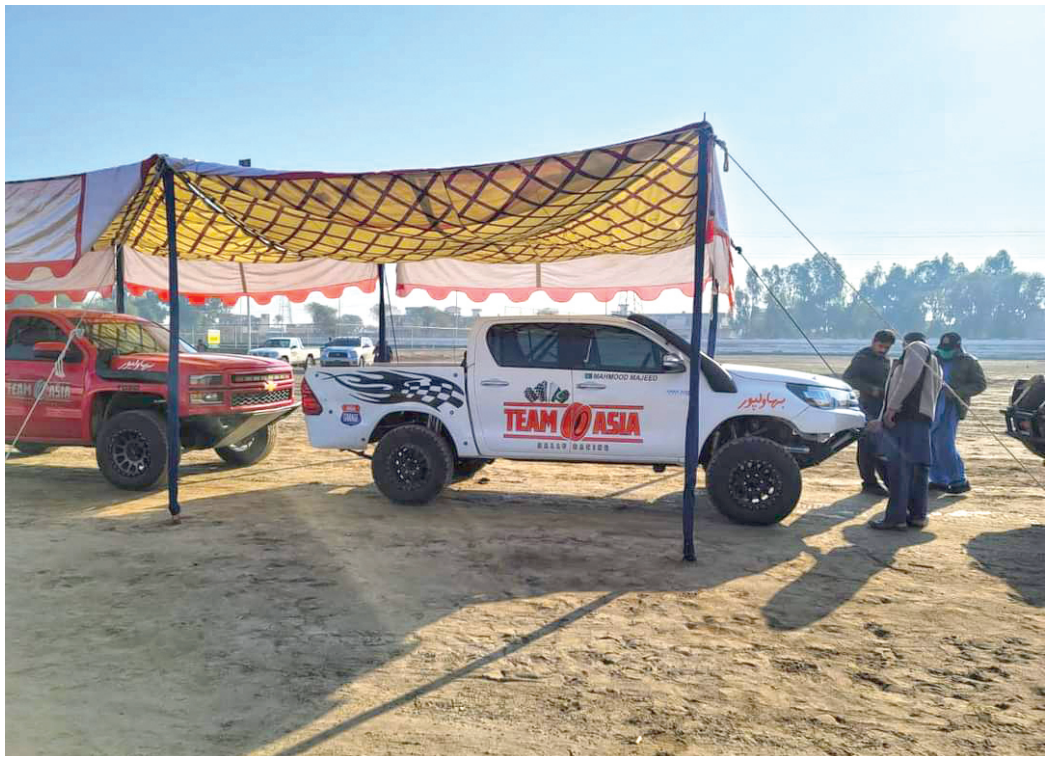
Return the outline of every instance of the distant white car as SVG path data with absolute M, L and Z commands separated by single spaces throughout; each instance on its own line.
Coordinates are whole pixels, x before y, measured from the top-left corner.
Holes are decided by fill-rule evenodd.
M 306 347 L 300 338 L 287 336 L 268 339 L 262 346 L 251 349 L 249 355 L 266 358 L 280 359 L 294 366 L 312 367 L 320 357 L 320 350 L 316 347 Z
M 321 367 L 363 367 L 374 364 L 375 348 L 369 337 L 362 336 L 358 337 L 342 337 L 334 338 L 322 348 Z

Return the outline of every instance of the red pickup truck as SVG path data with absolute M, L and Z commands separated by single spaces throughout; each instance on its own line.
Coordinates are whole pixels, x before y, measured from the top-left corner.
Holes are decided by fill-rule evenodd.
M 100 471 L 116 487 L 133 490 L 153 488 L 164 475 L 167 463 L 166 412 L 169 330 L 153 322 L 129 315 L 74 309 L 15 309 L 6 311 L 5 386 L 5 442 L 24 454 L 39 454 L 57 446 L 94 446 Z M 214 449 L 224 461 L 237 466 L 253 465 L 267 457 L 275 446 L 277 421 L 295 411 L 293 370 L 287 362 L 238 355 L 202 354 L 180 341 L 180 440 L 183 450 Z M 47 380 L 71 333 L 75 335 L 56 372 Z

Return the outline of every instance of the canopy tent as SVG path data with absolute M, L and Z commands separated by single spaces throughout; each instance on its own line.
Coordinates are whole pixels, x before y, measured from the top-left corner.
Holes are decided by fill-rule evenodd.
M 377 281 L 376 267 L 367 264 L 314 259 L 309 261 L 273 264 L 247 264 L 201 260 L 182 264 L 180 269 L 181 295 L 193 305 L 199 305 L 211 298 L 218 298 L 229 307 L 247 295 L 260 304 L 268 303 L 276 296 L 282 296 L 299 303 L 307 300 L 311 292 L 319 292 L 328 298 L 337 299 L 349 286 L 372 293 Z M 10 302 L 20 295 L 28 295 L 38 302 L 48 302 L 58 295 L 64 295 L 75 301 L 83 301 L 89 292 L 98 292 L 109 298 L 117 279 L 115 247 L 84 253 L 73 268 L 62 276 L 56 276 L 47 268 L 38 268 L 22 281 L 6 278 L 5 301 Z M 123 281 L 128 291 L 136 296 L 152 290 L 164 301 L 168 301 L 168 281 L 166 260 L 123 246 Z
M 442 300 L 455 290 L 478 302 L 494 294 L 502 294 L 515 303 L 525 301 L 538 291 L 555 301 L 567 302 L 576 294 L 589 294 L 599 301 L 610 301 L 621 291 L 635 292 L 642 300 L 654 300 L 666 289 L 677 289 L 690 298 L 693 294 L 694 243 L 674 250 L 653 255 L 631 255 L 611 254 L 586 256 L 572 260 L 526 263 L 468 263 L 454 259 L 402 261 L 397 265 L 397 295 L 404 297 L 416 289 L 425 290 L 432 299 Z M 726 295 L 731 305 L 735 296 L 728 223 L 719 174 L 713 174 L 710 196 L 711 217 L 706 245 L 704 285 L 714 280 L 718 292 Z
M 728 238 L 720 187 L 713 181 L 715 137 L 708 123 L 698 123 L 641 139 L 593 149 L 508 162 L 440 169 L 367 173 L 286 172 L 172 159 L 160 154 L 136 164 L 92 173 L 6 184 L 6 277 L 22 281 L 42 266 L 58 277 L 69 274 L 86 253 L 120 244 L 145 255 L 168 256 L 169 289 L 173 300 L 179 296 L 180 262 L 295 263 L 317 258 L 373 264 L 441 259 L 488 264 L 542 264 L 598 256 L 653 256 L 693 247 L 695 285 L 704 285 L 704 241 Z M 686 558 L 692 558 L 691 529 L 697 457 L 699 365 L 692 365 L 686 437 L 686 483 L 685 490 Z M 169 374 L 170 512 L 178 516 L 178 351 L 172 343 Z M 700 349 L 701 288 L 694 294 L 693 347 Z M 729 272 L 728 261 L 715 265 L 719 247 L 710 249 L 711 274 Z M 172 332 L 178 335 L 178 312 L 173 312 Z

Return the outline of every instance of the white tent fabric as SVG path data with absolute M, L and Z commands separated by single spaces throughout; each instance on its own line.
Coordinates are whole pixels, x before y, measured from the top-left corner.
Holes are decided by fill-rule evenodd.
M 632 291 L 644 300 L 654 300 L 666 289 L 677 289 L 686 295 L 692 296 L 692 277 L 694 265 L 694 249 L 688 247 L 669 253 L 647 256 L 608 255 L 539 264 L 478 264 L 449 259 L 397 263 L 397 295 L 404 297 L 416 289 L 425 290 L 432 299 L 443 300 L 453 291 L 464 294 L 472 301 L 482 301 L 492 294 L 503 294 L 515 302 L 521 302 L 540 291 L 554 301 L 565 302 L 580 293 L 588 293 L 600 301 L 610 301 L 620 292 Z
M 329 298 L 336 299 L 350 286 L 370 293 L 376 286 L 376 267 L 369 264 L 316 260 L 283 264 L 239 264 L 227 262 L 193 261 L 180 263 L 180 293 L 193 304 L 199 304 L 210 298 L 219 298 L 229 306 L 248 293 L 258 304 L 265 304 L 278 294 L 296 302 L 304 302 L 312 292 L 319 292 Z M 57 277 L 45 268 L 36 269 L 25 281 L 6 280 L 6 301 L 10 302 L 19 295 L 29 295 L 39 302 L 47 302 L 60 293 L 76 301 L 83 301 L 88 292 L 99 292 L 106 296 L 111 295 L 115 277 L 115 259 L 113 250 L 108 248 L 84 254 L 75 267 L 63 276 Z M 148 290 L 156 292 L 162 300 L 168 301 L 167 259 L 140 253 L 126 246 L 124 250 L 125 282 L 130 293 L 140 296 Z
M 85 253 L 83 248 L 91 248 L 121 210 L 141 186 L 145 163 L 134 163 L 117 167 L 70 176 L 5 184 L 5 272 L 9 278 L 27 279 L 34 269 L 42 267 L 59 276 L 69 273 Z

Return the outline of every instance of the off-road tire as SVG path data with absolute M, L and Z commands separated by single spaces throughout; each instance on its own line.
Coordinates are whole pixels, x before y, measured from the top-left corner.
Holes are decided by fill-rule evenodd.
M 277 423 L 272 422 L 238 444 L 216 449 L 216 453 L 229 465 L 240 467 L 250 466 L 260 462 L 267 458 L 273 450 L 277 441 Z
M 357 366 L 360 367 L 365 367 L 366 365 L 366 359 L 364 355 L 360 355 L 358 359 Z
M 47 453 L 52 451 L 57 447 L 50 445 L 37 443 L 25 442 L 20 441 L 14 445 L 14 449 L 23 456 L 35 456 Z
M 307 355 L 305 362 L 305 369 L 306 369 L 315 365 L 315 359 L 313 355 Z
M 487 459 L 475 458 L 473 459 L 467 459 L 457 460 L 454 466 L 453 477 L 451 483 L 458 483 L 470 480 L 483 468 L 494 461 Z
M 706 485 L 712 502 L 719 512 L 735 522 L 754 525 L 769 525 L 778 523 L 793 511 L 799 500 L 802 486 L 800 469 L 793 456 L 777 443 L 768 439 L 753 436 L 735 439 L 723 445 L 711 459 L 706 472 Z
M 425 504 L 433 500 L 453 479 L 454 457 L 451 447 L 443 435 L 417 424 L 408 424 L 393 429 L 382 437 L 372 457 L 372 474 L 378 489 L 394 503 L 412 505 Z
M 151 410 L 129 410 L 115 414 L 103 423 L 96 438 L 96 456 L 99 469 L 110 483 L 121 489 L 133 491 L 147 490 L 157 485 L 166 472 L 168 453 L 166 434 L 166 423 L 160 414 Z
M 283 356 L 279 358 L 281 359 L 281 360 L 288 364 L 290 363 L 290 360 L 288 356 Z

